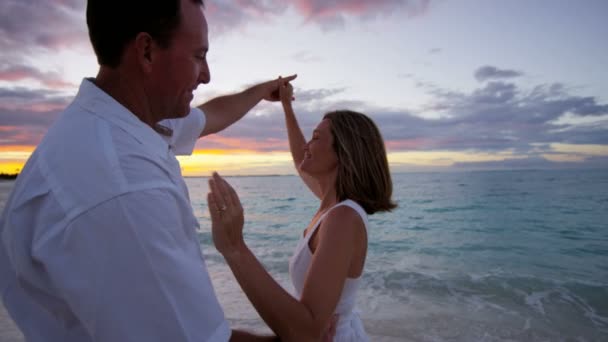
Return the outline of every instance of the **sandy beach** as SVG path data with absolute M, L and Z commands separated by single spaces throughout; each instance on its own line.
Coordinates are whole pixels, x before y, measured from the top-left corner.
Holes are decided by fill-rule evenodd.
M 22 334 L 9 316 L 1 302 L 0 303 L 0 341 L 5 342 L 24 342 L 25 340 Z M 375 341 L 384 342 L 394 342 L 400 340 L 394 337 L 380 336 L 375 336 L 371 336 Z

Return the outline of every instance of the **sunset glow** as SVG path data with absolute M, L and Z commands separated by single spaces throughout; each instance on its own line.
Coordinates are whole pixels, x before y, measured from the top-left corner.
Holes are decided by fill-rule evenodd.
M 384 136 L 392 172 L 497 169 L 608 168 L 608 76 L 604 70 L 608 47 L 604 42 L 608 32 L 604 14 L 608 12 L 606 1 L 554 2 L 549 0 L 492 2 L 465 0 L 370 1 L 366 0 L 319 1 L 315 0 L 245 2 L 230 0 L 206 1 L 205 11 L 210 29 L 209 61 L 212 83 L 200 86 L 194 95 L 194 106 L 218 95 L 236 92 L 258 82 L 297 72 L 294 108 L 307 138 L 326 111 L 343 108 L 364 112 L 374 119 Z M 50 126 L 70 102 L 83 78 L 96 75 L 97 63 L 88 40 L 85 13 L 86 1 L 31 1 L 7 0 L 0 5 L 2 24 L 0 28 L 0 173 L 17 173 Z M 239 122 L 220 133 L 198 140 L 193 156 L 179 158 L 185 176 L 207 175 L 215 169 L 226 174 L 294 174 L 280 104 L 262 102 Z

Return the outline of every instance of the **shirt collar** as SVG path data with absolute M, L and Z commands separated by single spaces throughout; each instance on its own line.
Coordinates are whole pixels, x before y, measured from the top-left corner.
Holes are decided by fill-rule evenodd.
M 79 105 L 83 109 L 120 128 L 132 136 L 143 145 L 151 152 L 159 155 L 165 157 L 169 148 L 168 143 L 154 130 L 142 121 L 134 114 L 112 97 L 96 86 L 93 82 L 94 78 L 84 78 L 73 102 Z

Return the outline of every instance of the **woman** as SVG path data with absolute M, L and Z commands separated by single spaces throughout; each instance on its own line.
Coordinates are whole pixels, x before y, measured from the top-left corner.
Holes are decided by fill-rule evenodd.
M 290 275 L 296 291 L 296 297 L 291 296 L 270 276 L 244 243 L 242 233 L 244 219 L 241 204 L 233 188 L 216 173 L 210 181 L 208 200 L 212 221 L 213 238 L 217 249 L 222 253 L 243 290 L 266 323 L 284 341 L 315 341 L 332 338 L 336 341 L 368 341 L 361 321 L 354 310 L 356 293 L 361 279 L 367 251 L 367 215 L 393 209 L 396 205 L 391 201 L 392 185 L 383 140 L 375 124 L 365 115 L 350 111 L 329 112 L 314 131 L 311 141 L 306 143 L 295 116 L 291 103 L 293 88 L 288 82 L 280 88 L 280 96 L 285 114 L 291 152 L 297 170 L 306 185 L 320 200 L 320 207 L 304 232 L 289 265 Z

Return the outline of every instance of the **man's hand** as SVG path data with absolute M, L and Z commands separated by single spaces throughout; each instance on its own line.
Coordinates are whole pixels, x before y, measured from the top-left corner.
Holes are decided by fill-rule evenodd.
M 263 98 L 268 101 L 272 101 L 275 102 L 281 100 L 280 93 L 280 89 L 298 76 L 295 74 L 284 78 L 280 77 L 276 80 L 269 81 L 263 84 L 267 91 Z

